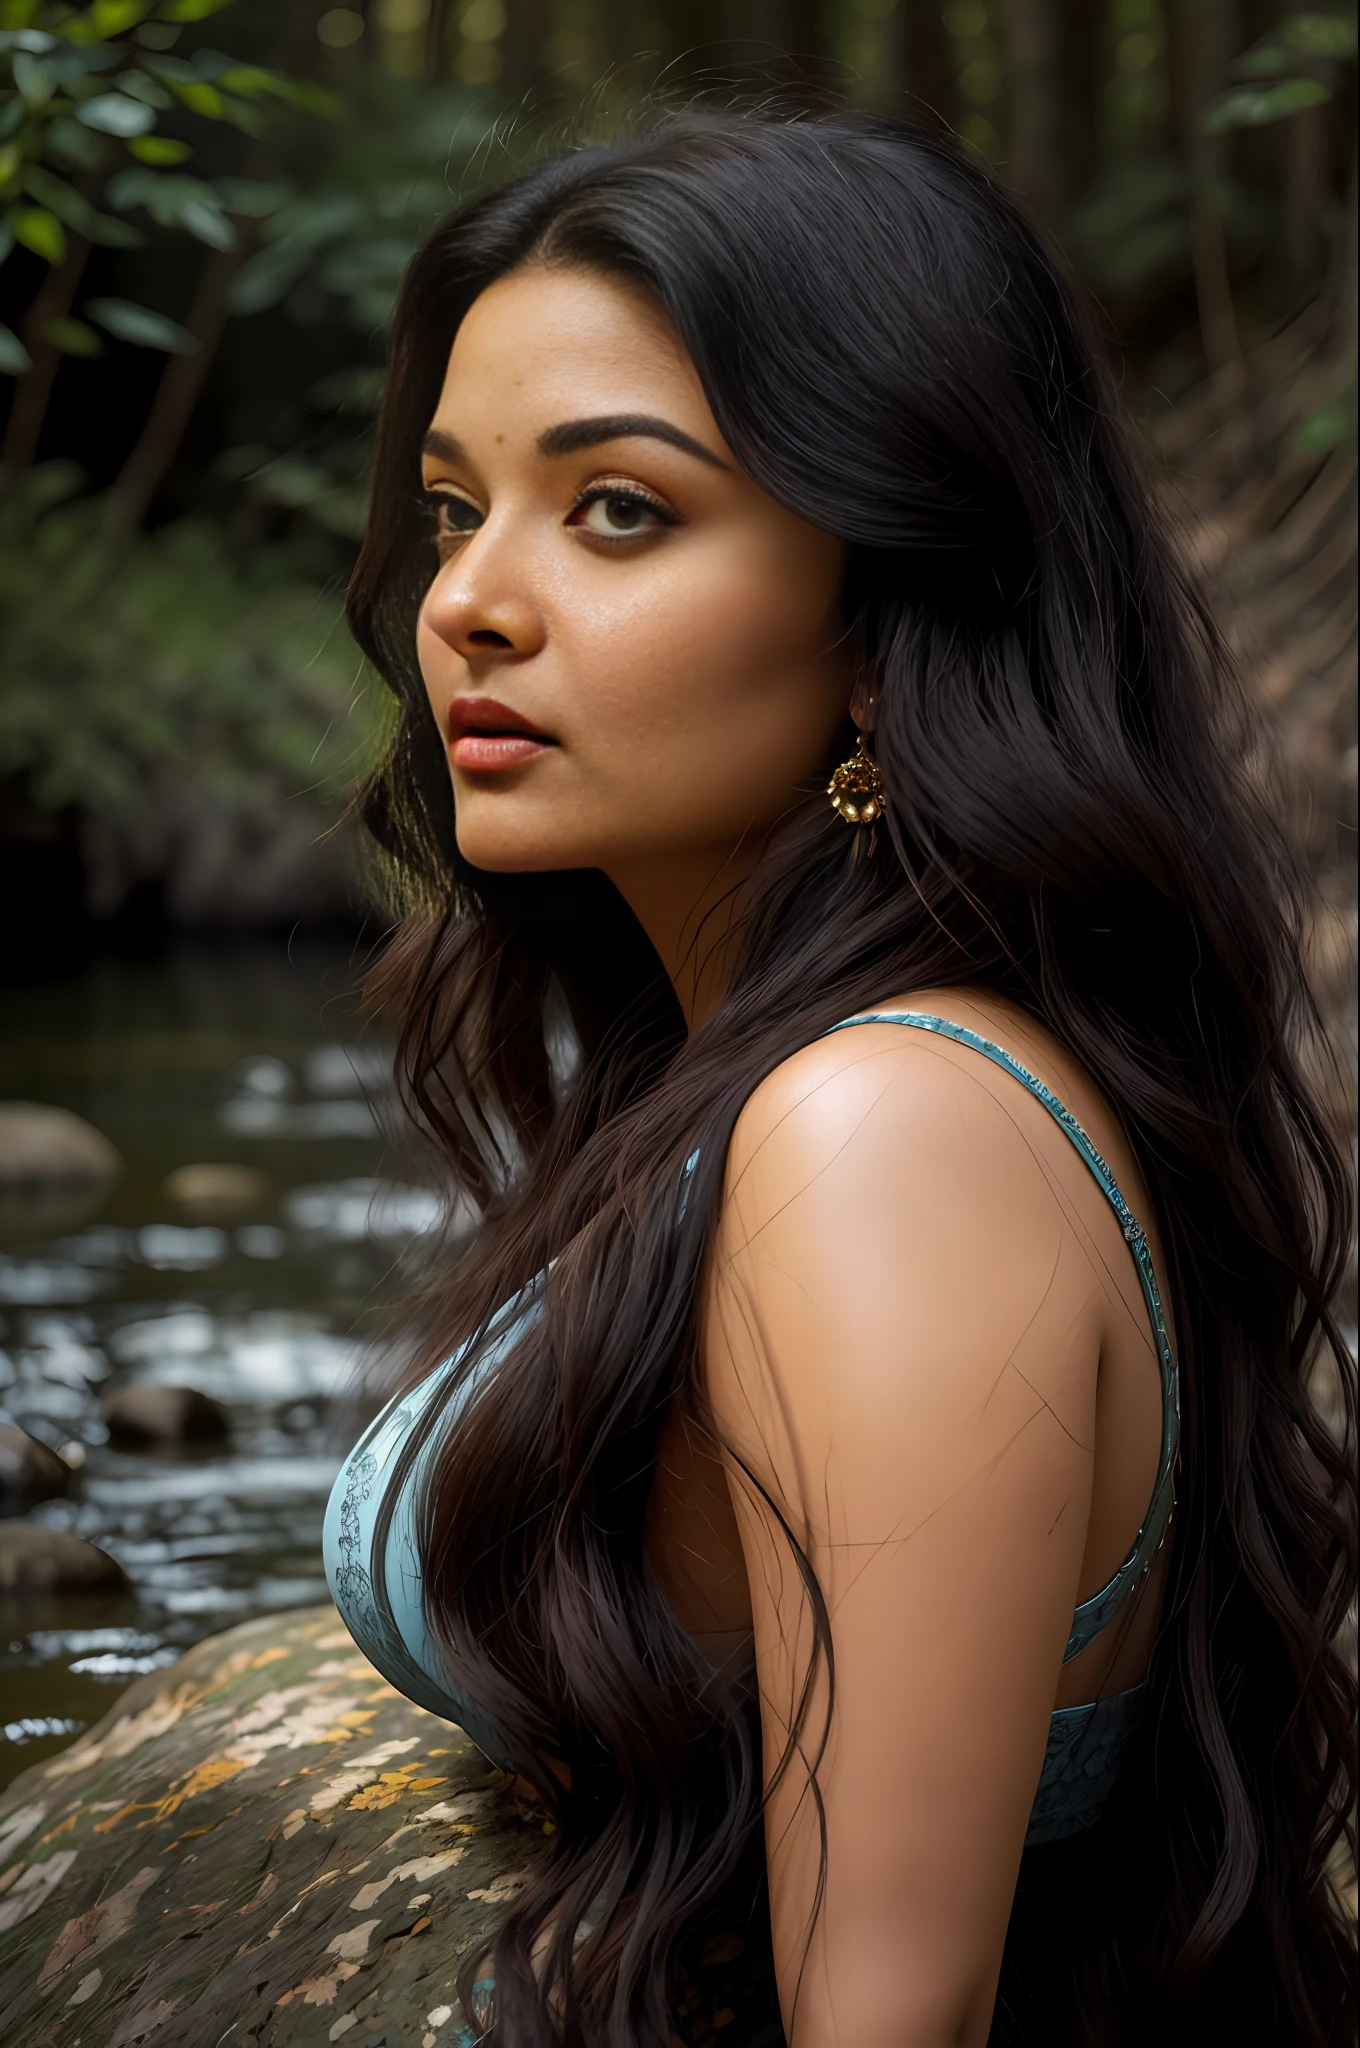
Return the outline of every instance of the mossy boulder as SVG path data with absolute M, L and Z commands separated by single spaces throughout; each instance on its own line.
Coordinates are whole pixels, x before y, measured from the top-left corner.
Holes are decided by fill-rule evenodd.
M 0 1799 L 0 2039 L 6 2048 L 217 2048 L 473 2048 L 453 1984 L 461 1958 L 488 1931 L 548 1847 L 544 1820 L 459 1729 L 411 1705 L 359 1654 L 333 1609 L 325 1606 L 269 1617 L 206 1640 L 169 1668 L 133 1683 L 101 1722 L 60 1755 L 27 1771 Z M 675 2048 L 783 2048 L 766 1949 L 751 1942 L 744 1912 L 709 1931 L 675 2022 Z
M 136 2048 L 203 2048 L 218 2041 L 299 2048 L 348 2040 L 351 2048 L 457 2048 L 468 2041 L 452 1983 L 461 1955 L 488 1928 L 546 1846 L 542 1824 L 461 1731 L 411 1705 L 360 1656 L 333 1610 L 322 1606 L 249 1624 L 203 1642 L 172 1667 L 131 1685 L 104 1720 L 63 1754 L 26 1772 L 0 1800 L 0 2037 L 8 2048 Z

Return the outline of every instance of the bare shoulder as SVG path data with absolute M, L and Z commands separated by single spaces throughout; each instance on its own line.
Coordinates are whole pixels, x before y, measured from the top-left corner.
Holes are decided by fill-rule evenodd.
M 995 1457 L 1013 1461 L 1021 1433 L 1050 1521 L 1062 1504 L 1076 1445 L 1081 1486 L 1088 1486 L 1093 1404 L 1107 1310 L 1103 1273 L 1127 1253 L 1108 1205 L 1050 1111 L 1013 1074 L 949 1036 L 881 1021 L 834 1032 L 798 1050 L 753 1092 L 734 1131 L 709 1283 L 705 1346 L 708 1393 L 729 1440 L 806 1507 L 814 1480 L 855 1489 L 872 1473 L 884 1515 L 890 1501 L 936 1504 L 942 1474 L 961 1484 Z M 899 1006 L 964 1024 L 1034 1070 L 1046 1048 L 999 1007 L 985 1012 L 964 994 L 932 991 Z M 1053 1421 L 1057 1441 L 1030 1427 L 1041 1411 Z
M 753 1091 L 735 1126 L 728 1153 L 727 1196 L 749 1231 L 786 1202 L 855 1187 L 866 1193 L 904 1175 L 938 1181 L 947 1159 L 947 1185 L 1006 1188 L 1011 1199 L 1028 1187 L 1040 1203 L 1055 1197 L 1061 1185 L 1084 1191 L 1088 1172 L 1042 1103 L 1013 1075 L 964 1042 L 894 1022 L 866 1022 L 817 1038 L 784 1061 Z M 982 991 L 955 988 L 915 992 L 877 1007 L 944 1019 L 1001 1048 L 1071 1110 L 1112 1166 L 1131 1207 L 1146 1217 L 1147 1195 L 1126 1134 L 1096 1081 L 1034 1018 L 1006 1000 Z

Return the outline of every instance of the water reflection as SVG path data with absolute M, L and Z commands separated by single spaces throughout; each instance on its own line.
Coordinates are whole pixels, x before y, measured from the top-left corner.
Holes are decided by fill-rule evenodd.
M 420 1159 L 385 1148 L 379 1134 L 387 1053 L 354 1033 L 352 959 L 338 949 L 290 950 L 258 943 L 190 948 L 158 963 L 102 963 L 62 984 L 0 994 L 0 1096 L 64 1105 L 91 1121 L 117 1145 L 127 1171 L 92 1213 L 0 1220 L 0 1418 L 20 1425 L 78 1467 L 71 1496 L 36 1506 L 27 1519 L 88 1537 L 119 1559 L 134 1586 L 130 1600 L 59 1602 L 7 1611 L 0 1623 L 0 1781 L 57 1749 L 102 1712 L 131 1677 L 158 1668 L 202 1636 L 238 1620 L 325 1597 L 317 1544 L 326 1492 L 364 1411 L 361 1390 L 388 1295 L 444 1215 Z M 115 1450 L 99 1412 L 103 1397 L 138 1382 L 197 1387 L 230 1410 L 230 1438 L 190 1453 Z M 202 1161 L 235 1168 L 236 1216 L 214 1211 L 211 1177 L 190 1182 L 177 1170 Z

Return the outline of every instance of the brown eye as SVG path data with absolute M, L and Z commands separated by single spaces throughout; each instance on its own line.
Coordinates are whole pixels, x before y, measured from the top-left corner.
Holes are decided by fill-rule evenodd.
M 433 519 L 439 539 L 463 538 L 477 529 L 483 522 L 483 514 L 469 501 L 445 491 L 427 490 L 424 494 L 425 503 Z
M 600 489 L 584 498 L 573 511 L 571 523 L 597 537 L 613 540 L 627 540 L 675 523 L 674 519 L 659 503 L 639 493 L 610 489 Z

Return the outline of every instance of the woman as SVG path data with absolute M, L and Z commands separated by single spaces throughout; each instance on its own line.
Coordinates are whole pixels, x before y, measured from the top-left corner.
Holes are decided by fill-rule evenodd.
M 947 2043 L 1343 2038 L 1351 2009 L 1345 1923 L 1328 1879 L 1350 1806 L 1351 1678 L 1333 1643 L 1354 1586 L 1349 1468 L 1308 1394 L 1345 1243 L 1345 1178 L 1295 1052 L 1308 1011 L 1289 863 L 1239 768 L 1236 706 L 1213 631 L 1180 582 L 1127 454 L 1074 298 L 1014 205 L 943 139 L 879 122 L 681 119 L 638 141 L 566 155 L 463 207 L 430 238 L 404 285 L 352 623 L 401 710 L 368 813 L 410 912 L 379 973 L 409 1101 L 482 1213 L 475 1248 L 431 1290 L 413 1389 L 365 1436 L 335 1489 L 327 1536 L 336 1599 L 377 1663 L 535 1787 L 556 1822 L 553 1859 L 510 1909 L 488 1960 L 498 2044 L 669 2043 L 697 1942 L 735 1902 L 769 1915 L 773 1987 L 791 2048 L 931 2048 Z

